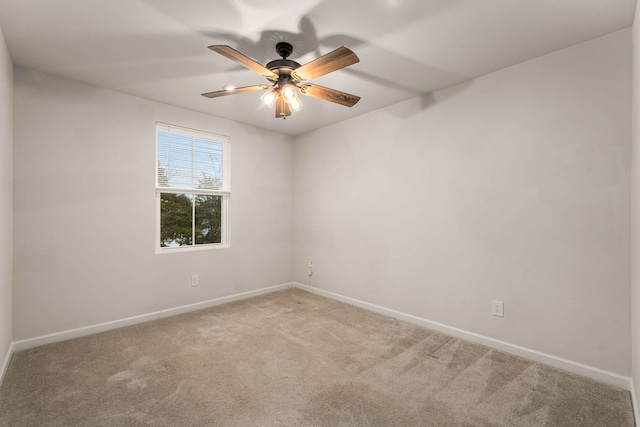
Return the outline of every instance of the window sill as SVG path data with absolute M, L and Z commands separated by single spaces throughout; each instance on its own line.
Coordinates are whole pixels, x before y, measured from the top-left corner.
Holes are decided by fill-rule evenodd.
M 172 247 L 173 248 L 166 247 L 160 248 L 156 248 L 155 253 L 160 255 L 175 253 L 193 252 L 224 249 L 231 247 L 227 244 L 209 244 L 207 245 L 188 246 Z

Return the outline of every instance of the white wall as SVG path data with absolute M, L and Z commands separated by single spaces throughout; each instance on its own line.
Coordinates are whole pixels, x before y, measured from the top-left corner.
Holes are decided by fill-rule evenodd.
M 292 138 L 198 113 L 19 68 L 15 72 L 15 188 L 14 339 L 19 340 L 228 295 L 295 280 L 306 283 L 306 259 L 314 260 L 313 286 L 625 375 L 630 375 L 630 143 L 630 30 L 624 30 L 431 94 L 299 137 L 294 144 Z M 168 255 L 154 255 L 154 124 L 156 120 L 231 135 L 232 143 L 231 249 Z M 8 346 L 11 336 L 11 262 L 1 287 L 0 345 Z M 3 69 L 0 102 L 11 104 L 11 64 L 7 54 L 0 52 Z M 0 149 L 11 152 L 11 107 L 2 109 Z M 11 219 L 11 185 L 2 189 L 1 220 Z M 491 299 L 505 300 L 506 317 L 500 320 L 488 314 Z M 200 273 L 201 287 L 190 288 L 190 274 Z M 11 161 L 2 171 L 4 186 L 11 177 Z M 2 243 L 12 227 L 1 227 Z M 3 260 L 12 247 L 1 246 Z
M 292 216 L 293 138 L 187 110 L 24 69 L 15 68 L 15 232 L 14 339 L 19 340 L 151 312 L 288 282 L 292 274 Z M 232 193 L 230 201 L 231 249 L 156 255 L 154 249 L 155 206 L 155 121 L 224 134 L 231 137 L 231 179 Z M 192 273 L 200 274 L 200 287 L 190 287 Z
M 640 417 L 637 413 L 638 405 L 637 399 L 640 394 L 640 198 L 638 194 L 640 190 L 640 8 L 636 7 L 632 32 L 633 36 L 632 97 L 632 215 L 632 288 L 631 298 L 632 308 L 632 376 L 635 392 L 636 418 Z
M 1 381 L 3 364 L 12 341 L 12 305 L 13 247 L 13 65 L 7 49 L 1 29 L 0 30 L 0 379 Z
M 630 375 L 630 127 L 631 35 L 628 29 L 495 72 L 472 81 L 346 121 L 299 137 L 295 145 L 294 240 L 294 273 L 296 281 L 306 283 L 306 260 L 314 260 L 314 274 L 309 284 L 322 289 L 623 375 Z M 491 300 L 505 301 L 505 319 L 490 316 Z

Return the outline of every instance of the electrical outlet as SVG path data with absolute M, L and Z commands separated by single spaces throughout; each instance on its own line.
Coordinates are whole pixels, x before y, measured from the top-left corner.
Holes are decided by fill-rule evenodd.
M 501 301 L 497 301 L 495 299 L 492 303 L 492 315 L 495 316 L 500 317 L 504 317 L 504 303 Z
M 195 274 L 193 274 L 191 278 L 191 285 L 192 287 L 196 287 L 199 286 L 199 275 Z
M 308 276 L 312 276 L 313 272 L 313 264 L 311 260 L 308 260 L 307 271 Z

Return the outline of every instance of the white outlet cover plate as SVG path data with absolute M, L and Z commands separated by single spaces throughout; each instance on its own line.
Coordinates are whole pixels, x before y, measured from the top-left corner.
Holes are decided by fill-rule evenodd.
M 492 315 L 499 317 L 504 317 L 504 304 L 502 301 L 498 301 L 494 300 L 492 303 Z

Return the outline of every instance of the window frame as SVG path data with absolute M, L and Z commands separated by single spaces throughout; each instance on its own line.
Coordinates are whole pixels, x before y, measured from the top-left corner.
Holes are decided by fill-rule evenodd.
M 230 247 L 229 203 L 231 195 L 230 170 L 230 137 L 225 135 L 156 121 L 155 128 L 155 160 L 154 167 L 155 179 L 155 254 L 179 253 L 206 250 L 226 249 Z M 217 190 L 171 187 L 158 186 L 158 134 L 159 130 L 175 131 L 192 136 L 199 136 L 222 143 L 222 188 Z M 192 223 L 192 244 L 187 246 L 165 247 L 161 246 L 161 194 L 185 194 L 193 196 L 201 195 L 222 196 L 221 203 L 221 243 L 195 244 L 195 223 Z M 192 218 L 195 218 L 195 203 L 192 203 Z

